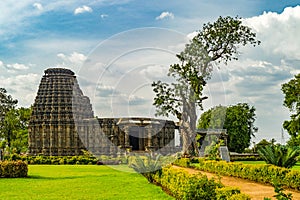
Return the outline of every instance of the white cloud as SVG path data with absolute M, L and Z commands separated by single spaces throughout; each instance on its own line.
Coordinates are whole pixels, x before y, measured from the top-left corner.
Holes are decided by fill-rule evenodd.
M 44 10 L 43 9 L 43 7 L 41 3 L 35 3 L 34 2 L 33 7 L 40 11 Z
M 6 67 L 13 70 L 25 70 L 29 68 L 29 67 L 23 64 L 16 63 L 14 64 L 7 64 Z
M 300 55 L 300 37 L 294 37 L 299 34 L 300 30 L 299 22 L 300 20 L 300 5 L 295 7 L 289 7 L 285 8 L 283 12 L 279 14 L 274 12 L 264 12 L 262 15 L 250 18 L 244 20 L 244 23 L 252 28 L 257 32 L 257 36 L 262 42 L 261 47 L 266 54 L 274 57 L 282 56 L 288 59 L 299 59 Z
M 20 71 L 29 69 L 29 66 L 28 66 L 24 64 L 16 63 L 10 64 L 6 64 L 1 61 L 0 62 L 0 67 L 2 67 L 6 68 L 7 71 L 11 73 L 13 73 L 17 71 Z
M 108 15 L 106 14 L 102 14 L 100 15 L 101 19 L 104 19 L 108 17 Z
M 40 77 L 40 75 L 33 73 L 28 73 L 30 74 L 25 74 L 13 76 L 0 76 L 0 86 L 6 88 L 9 93 L 10 94 L 11 94 L 13 98 L 18 100 L 19 101 L 18 105 L 27 107 L 32 104 L 33 104 L 37 91 L 39 83 Z
M 71 64 L 80 65 L 85 61 L 86 61 L 87 57 L 83 54 L 76 52 L 71 53 L 70 55 L 66 55 L 62 53 L 57 54 L 57 57 L 61 58 L 64 61 L 71 63 Z
M 168 18 L 170 19 L 174 19 L 174 14 L 170 12 L 163 12 L 158 16 L 157 15 L 156 20 L 160 20 Z
M 186 36 L 191 40 L 199 33 L 196 31 L 190 33 Z
M 74 13 L 75 15 L 87 12 L 91 12 L 89 13 L 93 12 L 92 8 L 88 6 L 84 5 L 84 6 L 76 8 L 74 11 Z
M 166 75 L 168 72 L 169 66 L 167 65 L 152 65 L 147 67 L 146 67 L 140 71 L 140 73 L 142 76 L 146 76 L 150 80 L 158 79 L 163 80 L 161 79 L 166 79 Z

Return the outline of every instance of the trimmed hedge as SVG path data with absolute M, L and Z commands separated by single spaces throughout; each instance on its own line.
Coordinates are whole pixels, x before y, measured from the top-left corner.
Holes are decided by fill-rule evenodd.
M 183 158 L 178 160 L 173 164 L 185 167 L 189 167 L 209 172 L 216 173 L 223 175 L 236 177 L 250 180 L 262 183 L 271 184 L 275 182 L 280 182 L 284 188 L 289 188 L 294 189 L 300 191 L 300 171 L 291 170 L 286 168 L 279 167 L 269 164 L 255 164 L 257 165 L 249 164 L 245 164 L 236 162 L 216 161 L 201 159 L 195 159 L 191 160 Z
M 100 158 L 97 158 L 93 156 L 82 155 L 78 156 L 45 156 L 41 155 L 35 156 L 20 155 L 16 154 L 13 154 L 8 157 L 5 158 L 8 160 L 13 161 L 20 160 L 25 161 L 29 164 L 36 165 L 36 164 L 57 165 L 76 165 L 74 164 L 81 165 L 96 165 L 94 164 L 100 165 L 104 165 L 102 164 L 109 165 L 114 165 L 118 164 L 125 163 L 127 162 L 127 158 L 123 157 L 117 157 L 119 158 L 104 156 L 100 156 Z
M 233 161 L 263 161 L 263 159 L 261 157 L 257 156 L 230 156 L 230 160 Z
M 159 185 L 167 192 L 171 195 L 177 199 L 186 200 L 194 199 L 192 200 L 220 200 L 231 199 L 232 196 L 236 195 L 240 195 L 240 190 L 236 188 L 225 188 L 222 184 L 217 182 L 213 179 L 208 179 L 207 176 L 200 174 L 190 174 L 186 172 L 179 169 L 175 169 L 171 167 L 166 167 L 161 170 L 157 171 L 155 175 L 153 176 L 153 180 Z M 248 195 L 243 195 L 239 197 L 242 200 L 246 200 L 250 199 Z
M 3 178 L 12 178 L 27 177 L 28 171 L 28 166 L 26 162 L 20 161 L 0 161 L 0 177 Z

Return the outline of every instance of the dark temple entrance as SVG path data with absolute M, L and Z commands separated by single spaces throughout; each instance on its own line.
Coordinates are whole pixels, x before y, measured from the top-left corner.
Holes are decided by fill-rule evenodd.
M 137 137 L 135 137 L 131 135 L 129 137 L 130 142 L 130 146 L 132 146 L 132 150 L 139 150 L 139 138 Z

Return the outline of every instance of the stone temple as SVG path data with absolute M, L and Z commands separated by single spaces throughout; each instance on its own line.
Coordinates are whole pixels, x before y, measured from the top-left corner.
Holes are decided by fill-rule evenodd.
M 88 97 L 83 95 L 76 78 L 75 74 L 71 70 L 62 68 L 50 68 L 44 71 L 34 103 L 28 129 L 29 139 L 29 155 L 38 155 L 40 154 L 53 156 L 62 155 L 78 155 L 82 154 L 82 150 L 88 150 L 97 155 L 116 155 L 129 150 L 136 151 L 157 151 L 164 154 L 176 152 L 174 139 L 175 135 L 175 129 L 178 128 L 173 121 L 155 119 L 151 118 L 133 118 L 129 117 L 123 118 L 95 118 L 93 113 L 92 106 Z

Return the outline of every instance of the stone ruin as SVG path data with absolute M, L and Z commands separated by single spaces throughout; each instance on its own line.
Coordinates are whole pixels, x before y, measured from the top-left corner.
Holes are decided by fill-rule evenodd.
M 28 130 L 29 140 L 29 155 L 69 156 L 82 154 L 82 150 L 89 150 L 96 155 L 114 155 L 125 152 L 126 150 L 141 151 L 157 151 L 164 154 L 176 152 L 174 141 L 176 125 L 173 121 L 160 120 L 149 118 L 95 118 L 92 110 L 92 106 L 88 97 L 83 95 L 76 78 L 75 74 L 71 70 L 62 68 L 50 68 L 45 71 L 40 83 L 37 95 L 34 102 Z

